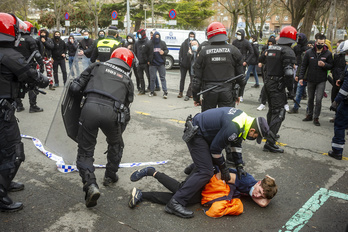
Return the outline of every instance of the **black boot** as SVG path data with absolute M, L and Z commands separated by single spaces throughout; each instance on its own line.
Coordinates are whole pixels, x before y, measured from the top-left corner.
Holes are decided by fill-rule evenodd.
M 263 151 L 271 152 L 276 153 L 283 153 L 284 151 L 284 150 L 280 148 L 275 144 L 270 143 L 267 141 L 264 146 Z
M 196 164 L 192 163 L 184 169 L 184 173 L 187 175 L 190 175 L 193 170 L 194 170 L 195 166 L 195 165 Z
M 13 180 L 10 184 L 9 189 L 8 187 L 8 192 L 13 192 L 20 191 L 24 189 L 24 184 L 19 182 L 15 182 Z
M 328 154 L 329 156 L 338 160 L 342 160 L 342 154 L 338 154 L 331 150 L 328 152 Z
M 34 106 L 30 106 L 29 113 L 41 112 L 44 110 L 36 105 L 32 105 Z
M 88 208 L 93 207 L 97 205 L 97 200 L 98 200 L 100 196 L 100 192 L 98 186 L 95 184 L 91 184 L 88 188 L 86 192 L 85 201 L 86 207 Z
M 119 179 L 118 175 L 116 173 L 113 177 L 109 176 L 108 176 L 105 174 L 103 182 L 104 187 L 105 186 L 109 186 L 117 182 Z
M 7 195 L 7 191 L 5 189 L 1 184 L 0 186 L 0 211 L 3 212 L 14 212 L 22 209 L 23 208 L 23 204 L 19 202 L 13 202 L 11 198 Z
M 165 211 L 168 213 L 173 214 L 180 217 L 185 218 L 190 218 L 194 216 L 194 214 L 192 211 L 188 210 L 174 199 L 173 197 L 167 204 L 165 208 Z

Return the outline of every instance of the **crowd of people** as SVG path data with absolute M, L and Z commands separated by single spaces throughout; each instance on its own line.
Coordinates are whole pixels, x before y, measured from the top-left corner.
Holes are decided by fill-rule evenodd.
M 133 188 L 128 205 L 133 208 L 143 200 L 165 204 L 165 212 L 184 218 L 191 218 L 195 214 L 185 207 L 192 202 L 211 206 L 206 215 L 218 217 L 226 214 L 237 215 L 243 212 L 242 203 L 235 198 L 248 194 L 261 207 L 267 206 L 278 191 L 274 178 L 267 176 L 260 182 L 245 171 L 242 153 L 242 141 L 255 139 L 259 145 L 265 139 L 264 151 L 279 153 L 285 152 L 276 143 L 279 137 L 278 133 L 287 111 L 291 114 L 298 113 L 299 103 L 305 95 L 308 99 L 306 116 L 302 121 L 313 121 L 314 125 L 320 126 L 319 120 L 322 99 L 325 94 L 325 86 L 331 69 L 332 103 L 330 109 L 338 112 L 333 120 L 335 132 L 329 156 L 341 160 L 345 141 L 344 132 L 348 125 L 347 107 L 348 85 L 348 41 L 339 41 L 336 54 L 332 55 L 330 44 L 324 34 L 317 34 L 314 41 L 308 41 L 306 36 L 290 26 L 282 28 L 279 37 L 270 36 L 260 55 L 257 35 L 251 35 L 247 41 L 244 30 L 238 30 L 234 42 L 229 45 L 226 29 L 220 22 L 213 22 L 206 29 L 207 42 L 199 43 L 193 31 L 189 32 L 188 37 L 181 45 L 179 54 L 180 78 L 178 98 L 193 99 L 193 106 L 201 106 L 201 113 L 187 117 L 183 139 L 186 143 L 193 162 L 184 172 L 189 176 L 181 183 L 150 167 L 135 171 L 131 176 L 131 181 L 137 181 L 146 176 L 152 176 L 160 181 L 171 193 L 146 192 Z M 135 88 L 140 95 L 156 96 L 161 84 L 164 99 L 168 98 L 165 63 L 168 48 L 158 31 L 151 31 L 151 38 L 147 38 L 145 29 L 138 30 L 135 37 L 130 33 L 124 40 L 115 26 L 111 26 L 105 31 L 100 29 L 97 40 L 91 40 L 88 30 L 83 32 L 83 39 L 77 42 L 72 34 L 65 44 L 59 31 L 54 31 L 52 40 L 47 29 L 41 29 L 36 41 L 30 37 L 34 28 L 29 22 L 25 23 L 12 14 L 0 13 L 0 62 L 5 55 L 8 61 L 1 63 L 0 76 L 0 113 L 0 210 L 6 212 L 23 209 L 23 204 L 10 199 L 7 192 L 23 190 L 25 185 L 13 181 L 20 164 L 25 159 L 24 150 L 14 112 L 24 110 L 21 100 L 21 84 L 25 84 L 29 93 L 30 112 L 40 112 L 44 110 L 36 105 L 37 86 L 53 90 L 59 86 L 58 65 L 61 69 L 64 86 L 67 82 L 66 56 L 69 55 L 69 67 L 74 78 L 66 94 L 70 93 L 72 98 L 83 95 L 87 98 L 82 105 L 75 139 L 78 143 L 77 158 L 77 167 L 82 180 L 86 207 L 94 207 L 101 196 L 94 171 L 94 152 L 99 127 L 107 138 L 107 161 L 103 184 L 106 188 L 117 182 L 119 178 L 117 174 L 125 146 L 122 136 L 130 119 L 130 104 L 134 101 Z M 256 109 L 263 110 L 268 103 L 267 118 L 250 116 L 234 106 L 243 102 L 244 90 L 252 72 L 256 82 L 252 87 L 259 88 L 260 84 L 257 73 L 257 66 L 261 68 L 263 81 L 260 97 L 261 105 Z M 295 105 L 291 110 L 287 107 L 289 99 L 294 99 Z M 184 95 L 187 71 L 191 79 Z M 76 56 L 82 57 L 81 75 Z M 132 70 L 135 76 L 135 85 L 131 78 Z M 144 77 L 144 71 L 147 78 L 147 86 Z M 45 66 L 47 77 L 43 75 Z M 221 215 L 221 209 L 227 210 Z M 228 168 L 233 164 L 235 169 Z

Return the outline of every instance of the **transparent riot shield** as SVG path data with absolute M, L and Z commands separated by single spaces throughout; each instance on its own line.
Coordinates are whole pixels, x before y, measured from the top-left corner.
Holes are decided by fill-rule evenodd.
M 46 136 L 45 146 L 47 146 L 51 152 L 57 155 L 62 157 L 67 164 L 75 164 L 76 160 L 77 148 L 77 143 L 68 136 L 64 123 L 62 116 L 62 103 L 67 96 L 69 84 L 74 78 L 78 77 L 83 70 L 82 63 L 82 56 L 77 54 L 80 54 L 78 49 L 74 58 L 70 57 L 69 58 L 67 66 L 69 66 L 68 80 L 65 86 L 59 101 L 56 111 L 49 129 L 47 137 Z M 76 117 L 80 117 L 77 114 Z

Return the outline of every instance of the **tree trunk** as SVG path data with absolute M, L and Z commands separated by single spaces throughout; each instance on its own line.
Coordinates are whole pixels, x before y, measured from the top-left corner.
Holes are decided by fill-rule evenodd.
M 134 32 L 138 31 L 140 28 L 142 20 L 140 19 L 136 19 L 135 22 Z
M 336 4 L 336 0 L 332 0 L 331 2 L 330 11 L 329 19 L 328 32 L 327 36 L 328 40 L 332 41 L 334 38 L 334 19 Z
M 306 14 L 304 18 L 302 27 L 300 31 L 306 35 L 308 39 L 310 39 L 312 26 L 315 19 L 317 5 L 315 0 L 312 0 L 307 6 Z

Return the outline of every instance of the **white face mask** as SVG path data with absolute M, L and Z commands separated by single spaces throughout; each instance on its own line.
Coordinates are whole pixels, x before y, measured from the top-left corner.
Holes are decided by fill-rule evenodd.
M 236 36 L 238 40 L 241 40 L 242 38 L 242 36 L 240 35 L 238 35 Z
M 132 39 L 128 39 L 128 42 L 131 43 L 134 41 Z
M 348 62 L 348 55 L 345 55 L 345 61 Z
M 250 189 L 249 194 L 252 198 L 253 189 L 254 191 L 254 186 Z

